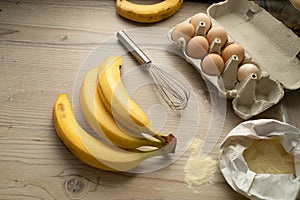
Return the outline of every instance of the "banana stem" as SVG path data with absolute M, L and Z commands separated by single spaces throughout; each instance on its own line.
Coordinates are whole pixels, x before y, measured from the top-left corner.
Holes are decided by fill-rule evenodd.
M 166 146 L 163 148 L 167 149 L 171 149 L 170 150 L 171 153 L 175 153 L 175 151 L 177 143 L 177 138 L 172 134 L 167 135 L 169 136 L 162 136 L 165 137 L 166 142 Z
M 155 138 L 161 141 L 164 145 L 163 145 L 164 147 L 170 144 L 172 144 L 173 148 L 171 152 L 175 153 L 175 149 L 177 144 L 177 138 L 172 134 L 167 135 L 163 135 L 160 133 L 155 131 L 150 127 L 148 125 L 147 130 L 148 128 L 148 133 L 154 137 Z

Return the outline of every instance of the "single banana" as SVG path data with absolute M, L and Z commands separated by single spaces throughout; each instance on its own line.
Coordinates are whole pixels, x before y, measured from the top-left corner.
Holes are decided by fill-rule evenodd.
M 112 56 L 107 58 L 99 68 L 98 77 L 98 88 L 102 99 L 107 108 L 109 109 L 113 116 L 119 122 L 127 128 L 137 133 L 145 133 L 150 135 L 154 137 L 163 142 L 167 143 L 177 141 L 174 135 L 170 134 L 167 136 L 163 135 L 152 128 L 151 124 L 149 119 L 143 111 L 128 94 L 126 89 L 122 83 L 120 75 L 120 69 L 122 65 L 122 56 Z
M 160 21 L 169 17 L 176 13 L 181 7 L 183 2 L 183 0 L 165 0 L 159 3 L 154 4 L 150 5 L 143 5 L 130 2 L 127 0 L 116 0 L 116 2 L 115 7 L 118 14 L 128 19 L 136 22 L 147 23 L 151 23 Z
M 167 154 L 173 150 L 175 144 L 170 144 L 160 149 L 155 150 L 148 152 L 131 152 L 115 148 L 115 146 L 111 146 L 102 142 L 89 134 L 79 125 L 75 118 L 69 101 L 66 94 L 60 94 L 57 99 L 53 108 L 53 120 L 56 131 L 59 137 L 68 149 L 80 160 L 85 163 L 89 165 L 103 170 L 114 171 L 127 171 L 132 169 L 139 165 L 142 161 L 151 157 Z
M 143 146 L 152 146 L 160 148 L 164 146 L 165 144 L 159 140 L 141 137 L 134 137 L 120 129 L 113 118 L 112 114 L 110 112 L 103 103 L 98 90 L 97 85 L 98 67 L 89 70 L 85 76 L 81 86 L 80 95 L 80 101 L 81 109 L 84 115 L 86 120 L 93 130 L 100 136 L 105 139 L 122 148 L 129 149 L 134 149 Z

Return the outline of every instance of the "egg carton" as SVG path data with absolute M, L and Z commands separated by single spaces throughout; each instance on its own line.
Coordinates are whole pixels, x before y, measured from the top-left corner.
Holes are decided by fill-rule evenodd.
M 222 50 L 230 44 L 237 43 L 243 46 L 245 50 L 245 55 L 242 63 L 238 64 L 236 55 L 233 55 L 225 64 L 223 72 L 217 76 L 213 76 L 205 74 L 201 67 L 202 59 L 196 59 L 187 55 L 186 50 L 186 42 L 183 37 L 174 42 L 171 36 L 176 26 L 169 30 L 168 37 L 175 48 L 182 52 L 187 62 L 193 65 L 206 81 L 207 80 L 212 83 L 218 90 L 219 96 L 231 99 L 234 112 L 241 118 L 246 120 L 266 110 L 280 101 L 283 97 L 286 91 L 294 90 L 300 88 L 300 38 L 284 25 L 261 7 L 251 1 L 245 0 L 228 0 L 213 4 L 207 10 L 207 14 L 211 20 L 211 27 L 221 26 L 227 31 L 228 37 L 227 43 L 222 49 L 216 40 L 210 45 L 209 52 L 221 54 Z M 252 73 L 246 78 L 241 81 L 237 80 L 237 73 L 240 66 L 247 63 L 252 63 L 258 67 L 260 73 Z M 194 37 L 200 33 L 205 34 L 200 23 L 196 29 Z M 190 22 L 191 17 L 180 23 Z

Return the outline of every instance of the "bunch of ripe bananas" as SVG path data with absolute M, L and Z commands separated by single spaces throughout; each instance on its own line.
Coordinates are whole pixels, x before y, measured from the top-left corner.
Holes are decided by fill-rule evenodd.
M 89 165 L 103 170 L 114 171 L 127 171 L 132 169 L 139 165 L 142 161 L 151 157 L 168 154 L 175 151 L 176 143 L 176 138 L 173 134 L 164 135 L 153 129 L 147 116 L 129 95 L 121 81 L 120 70 L 122 63 L 122 57 L 118 56 L 111 56 L 104 61 L 99 67 L 94 68 L 87 72 L 82 83 L 80 90 L 80 103 L 82 111 L 90 127 L 104 140 L 100 140 L 86 132 L 78 123 L 75 118 L 72 108 L 66 94 L 60 94 L 57 99 L 53 108 L 53 120 L 57 134 L 68 149 L 79 159 L 83 162 Z M 147 150 L 140 147 L 153 147 Z M 142 134 L 147 134 L 152 137 L 146 137 Z

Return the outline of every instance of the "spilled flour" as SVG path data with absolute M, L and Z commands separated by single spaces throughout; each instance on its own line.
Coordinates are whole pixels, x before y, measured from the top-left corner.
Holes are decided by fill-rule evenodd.
M 195 139 L 189 149 L 190 154 L 191 154 L 187 161 L 185 166 L 184 169 L 185 178 L 184 179 L 185 183 L 187 184 L 189 188 L 193 189 L 193 186 L 198 186 L 212 183 L 214 179 L 214 175 L 218 168 L 218 162 L 210 157 L 211 156 L 205 156 L 201 157 L 200 152 L 202 148 L 203 142 L 201 139 Z M 194 192 L 198 192 L 196 191 L 194 190 Z

